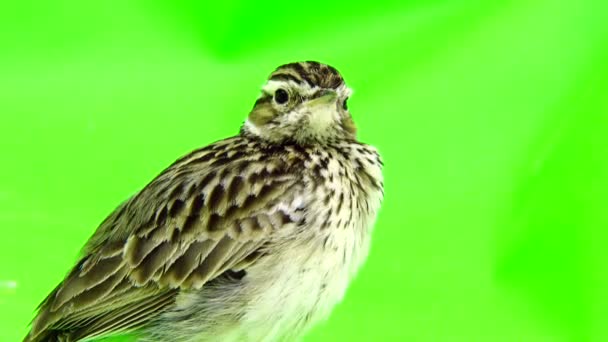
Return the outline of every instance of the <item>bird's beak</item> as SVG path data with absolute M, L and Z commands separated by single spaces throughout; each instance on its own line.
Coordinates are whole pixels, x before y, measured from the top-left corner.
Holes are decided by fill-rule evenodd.
M 311 99 L 305 104 L 309 112 L 307 116 L 308 121 L 306 126 L 307 130 L 315 135 L 322 135 L 327 134 L 331 126 L 335 124 L 337 113 L 337 102 L 338 96 L 336 92 L 332 90 L 325 90 L 315 98 Z
M 321 95 L 307 102 L 309 107 L 314 107 L 322 105 L 328 105 L 334 102 L 337 98 L 337 94 L 335 91 L 331 90 L 324 90 L 321 94 Z

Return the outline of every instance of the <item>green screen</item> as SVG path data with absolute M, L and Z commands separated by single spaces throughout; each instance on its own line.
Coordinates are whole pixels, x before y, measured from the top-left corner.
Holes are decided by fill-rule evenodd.
M 237 133 L 269 73 L 280 64 L 302 60 L 317 60 L 336 66 L 354 92 L 349 103 L 361 140 L 379 148 L 385 163 L 385 200 L 377 221 L 370 258 L 329 320 L 309 333 L 306 341 L 608 341 L 608 6 L 602 0 L 534 0 L 492 1 L 436 0 L 351 2 L 229 1 L 111 1 L 30 1 L 0 3 L 0 341 L 18 341 L 24 336 L 36 306 L 63 277 L 89 235 L 115 206 L 145 185 L 170 162 L 193 149 Z

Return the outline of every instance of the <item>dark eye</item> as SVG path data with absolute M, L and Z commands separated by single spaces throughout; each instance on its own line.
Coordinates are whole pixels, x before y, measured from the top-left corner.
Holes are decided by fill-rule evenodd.
M 275 91 L 274 98 L 275 102 L 279 104 L 284 104 L 288 101 L 289 97 L 289 96 L 286 90 L 282 89 L 278 89 Z
M 346 98 L 345 100 L 344 98 L 343 104 L 343 108 L 344 110 L 348 110 L 347 102 L 348 98 Z

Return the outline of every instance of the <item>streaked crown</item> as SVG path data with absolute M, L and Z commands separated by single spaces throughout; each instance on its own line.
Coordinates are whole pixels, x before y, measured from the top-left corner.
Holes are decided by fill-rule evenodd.
M 301 62 L 285 64 L 278 67 L 270 76 L 269 80 L 283 80 L 287 81 L 291 80 L 300 84 L 306 84 L 311 87 L 315 87 L 327 89 L 337 89 L 344 84 L 344 80 L 338 71 L 331 66 L 312 61 Z
M 355 127 L 346 104 L 351 91 L 345 84 L 343 78 L 336 69 L 328 65 L 312 61 L 282 64 L 271 74 L 242 129 L 242 134 L 256 137 L 274 143 L 280 143 L 288 140 L 303 144 L 321 143 L 338 139 L 355 139 Z

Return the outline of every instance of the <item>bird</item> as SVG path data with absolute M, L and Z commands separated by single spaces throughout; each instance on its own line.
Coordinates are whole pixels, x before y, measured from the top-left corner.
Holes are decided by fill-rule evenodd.
M 193 151 L 178 159 L 106 217 L 83 247 L 77 261 L 64 278 L 39 305 L 24 342 L 81 341 L 119 335 L 132 335 L 139 341 L 297 341 L 316 323 L 327 319 L 335 305 L 342 300 L 349 284 L 367 258 L 374 224 L 384 196 L 381 158 L 376 147 L 357 141 L 355 125 L 346 102 L 353 93 L 335 67 L 313 61 L 286 63 L 275 69 L 262 87 L 260 94 L 237 134 Z

